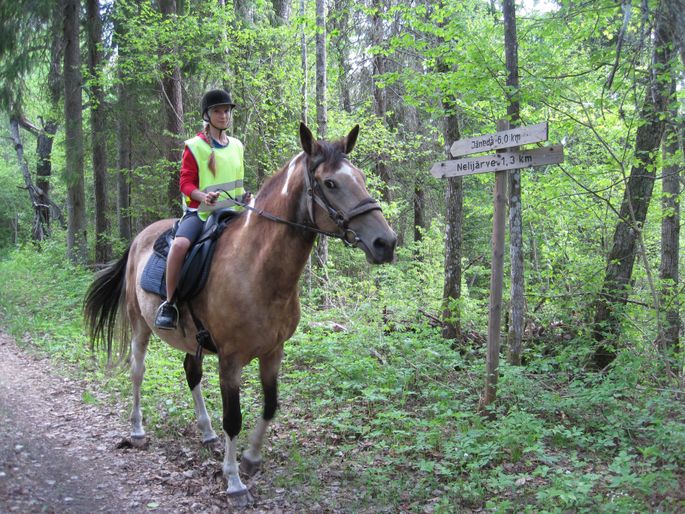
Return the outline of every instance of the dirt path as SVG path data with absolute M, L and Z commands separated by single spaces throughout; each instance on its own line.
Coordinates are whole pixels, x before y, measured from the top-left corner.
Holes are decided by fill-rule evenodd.
M 220 470 L 221 453 L 202 452 L 195 441 L 153 442 L 144 450 L 122 447 L 122 436 L 128 433 L 128 426 L 120 420 L 125 418 L 106 401 L 83 402 L 85 385 L 56 370 L 48 360 L 28 354 L 20 349 L 12 338 L 0 331 L 0 513 L 129 513 L 148 512 L 181 513 L 214 513 L 232 511 L 223 492 L 224 485 Z M 293 512 L 281 499 L 275 498 L 259 503 L 247 512 Z

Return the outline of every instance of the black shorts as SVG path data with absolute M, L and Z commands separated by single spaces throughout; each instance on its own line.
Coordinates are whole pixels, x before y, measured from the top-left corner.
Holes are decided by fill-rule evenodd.
M 187 211 L 185 215 L 181 219 L 175 235 L 175 237 L 184 237 L 188 239 L 192 245 L 197 240 L 201 233 L 205 222 L 199 218 L 197 211 Z

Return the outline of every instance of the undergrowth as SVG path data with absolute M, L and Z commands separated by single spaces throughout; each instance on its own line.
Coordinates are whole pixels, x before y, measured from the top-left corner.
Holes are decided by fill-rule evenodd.
M 476 413 L 483 382 L 484 348 L 475 343 L 456 349 L 417 311 L 436 307 L 436 263 L 402 260 L 395 266 L 365 269 L 358 254 L 346 252 L 346 258 L 331 263 L 329 288 L 315 287 L 304 298 L 303 319 L 295 336 L 287 343 L 280 381 L 281 408 L 265 450 L 275 487 L 295 489 L 308 501 L 349 512 L 564 512 L 680 512 L 685 510 L 685 411 L 681 391 L 657 379 L 662 371 L 648 353 L 623 353 L 605 375 L 587 373 L 582 366 L 582 341 L 562 341 L 563 346 L 581 348 L 574 352 L 531 353 L 526 367 L 512 367 L 501 361 L 497 404 L 489 419 Z M 15 250 L 0 261 L 0 305 L 3 329 L 11 333 L 24 347 L 48 353 L 53 358 L 70 364 L 94 389 L 105 390 L 128 409 L 130 389 L 127 374 L 107 371 L 89 350 L 82 323 L 82 299 L 93 272 L 66 264 L 62 245 L 46 242 L 40 251 L 30 246 Z M 195 427 L 192 400 L 185 384 L 181 355 L 154 337 L 148 355 L 143 397 L 146 428 L 155 437 L 180 437 Z M 244 372 L 242 400 L 245 430 L 250 430 L 262 410 L 257 369 L 253 362 Z M 207 406 L 218 430 L 221 410 L 215 358 L 207 358 L 205 369 Z M 473 324 L 483 323 L 479 300 L 466 300 L 467 317 Z M 323 311 L 316 306 L 326 294 L 334 307 Z

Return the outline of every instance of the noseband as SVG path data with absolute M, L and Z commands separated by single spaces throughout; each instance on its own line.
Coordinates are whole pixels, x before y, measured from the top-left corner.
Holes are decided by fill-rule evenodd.
M 311 162 L 308 166 L 305 175 L 305 187 L 307 214 L 309 218 L 309 230 L 313 229 L 320 232 L 316 227 L 314 208 L 314 201 L 325 210 L 330 218 L 339 227 L 339 233 L 325 233 L 328 235 L 339 238 L 349 245 L 356 246 L 359 241 L 357 234 L 353 230 L 349 228 L 349 223 L 355 218 L 371 211 L 378 210 L 382 210 L 377 201 L 370 196 L 362 200 L 354 207 L 348 211 L 344 211 L 333 206 L 326 196 L 320 184 L 316 181 L 315 176 L 316 169 L 325 161 L 325 157 L 319 157 Z
M 349 223 L 355 218 L 374 210 L 382 211 L 381 207 L 376 200 L 369 196 L 361 201 L 353 208 L 347 211 L 334 207 L 328 199 L 320 185 L 315 179 L 316 169 L 325 162 L 325 158 L 320 157 L 310 162 L 304 174 L 306 206 L 308 220 L 306 224 L 297 223 L 280 217 L 263 210 L 251 206 L 234 198 L 227 191 L 222 190 L 233 202 L 242 207 L 256 213 L 260 216 L 276 222 L 284 224 L 308 231 L 340 239 L 348 246 L 357 246 L 360 240 L 355 231 L 349 228 Z M 314 211 L 314 201 L 323 208 L 331 219 L 339 227 L 339 232 L 330 232 L 322 230 L 316 227 Z

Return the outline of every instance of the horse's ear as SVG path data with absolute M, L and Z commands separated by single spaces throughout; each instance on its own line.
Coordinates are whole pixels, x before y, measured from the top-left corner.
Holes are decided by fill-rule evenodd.
M 304 151 L 308 155 L 312 155 L 316 142 L 311 131 L 304 122 L 300 122 L 300 138 L 302 147 Z
M 346 137 L 344 141 L 345 147 L 345 153 L 348 154 L 352 151 L 356 143 L 360 128 L 357 123 Z

